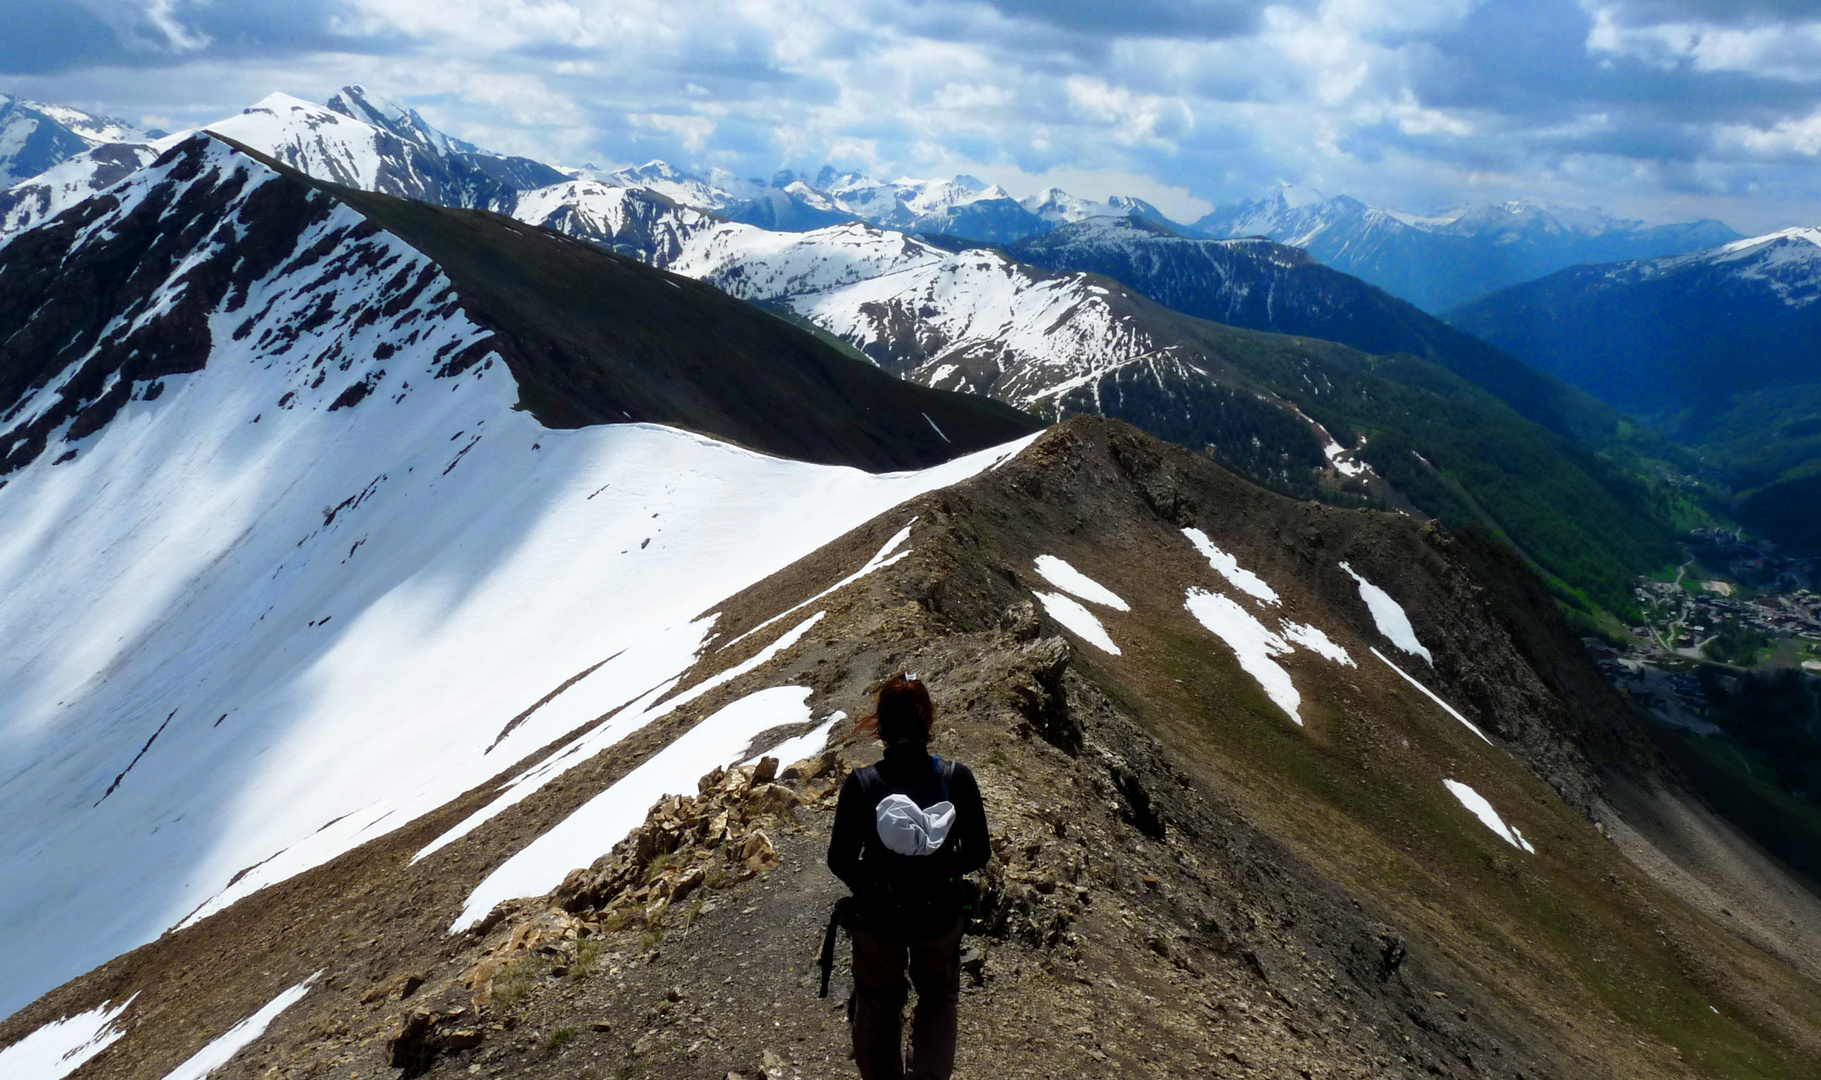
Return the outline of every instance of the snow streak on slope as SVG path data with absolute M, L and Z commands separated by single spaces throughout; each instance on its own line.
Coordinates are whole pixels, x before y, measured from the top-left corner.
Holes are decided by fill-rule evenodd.
M 991 451 L 920 473 L 881 476 L 773 459 L 675 430 L 635 425 L 551 431 L 516 407 L 517 389 L 432 263 L 325 196 L 316 194 L 287 251 L 207 315 L 202 369 L 144 381 L 113 372 L 124 403 L 96 433 L 23 460 L 0 496 L 0 813 L 10 825 L 0 840 L 0 1014 L 229 896 L 307 869 L 437 807 L 594 715 L 587 685 L 564 709 L 534 710 L 501 738 L 510 722 L 575 675 L 646 647 L 643 688 L 686 670 L 709 630 L 699 613 L 906 498 L 960 480 L 1003 456 Z M 144 322 L 202 295 L 201 276 L 254 222 L 243 209 L 276 175 L 216 142 L 189 179 L 149 171 L 122 187 L 120 207 L 93 222 L 73 250 L 100 243 L 162 187 L 238 193 L 128 321 Z M 10 418 L 53 414 L 73 376 L 55 377 L 20 403 Z
M 1239 565 L 1236 558 L 1215 545 L 1205 533 L 1193 526 L 1182 530 L 1183 534 L 1209 562 L 1211 567 L 1221 574 L 1232 586 L 1266 604 L 1277 605 L 1281 602 L 1277 593 L 1261 577 Z
M 1384 590 L 1354 571 L 1348 563 L 1342 561 L 1339 568 L 1355 580 L 1361 599 L 1365 602 L 1379 632 L 1400 649 L 1433 665 L 1433 656 L 1417 637 L 1404 608 Z
M 1126 601 L 1061 558 L 1047 554 L 1038 556 L 1035 561 L 1035 567 L 1038 573 L 1053 585 L 1079 598 L 1121 611 L 1131 611 L 1130 605 Z
M 1299 712 L 1301 697 L 1288 672 L 1275 659 L 1291 654 L 1295 649 L 1285 638 L 1270 630 L 1254 616 L 1229 597 L 1197 588 L 1190 588 L 1184 604 L 1203 626 L 1218 637 L 1232 649 L 1241 668 L 1256 680 L 1269 698 L 1299 726 L 1305 724 Z
M 768 730 L 810 721 L 808 686 L 777 686 L 741 697 L 708 717 L 500 865 L 473 890 L 449 932 L 458 932 L 478 922 L 503 900 L 546 893 L 560 885 L 571 870 L 587 867 L 643 822 L 652 805 L 666 795 L 690 793 L 699 778 L 716 767 L 737 763 L 753 739 Z
M 1488 744 L 1492 742 L 1485 732 L 1429 688 L 1399 667 L 1375 647 L 1370 647 L 1370 651 L 1404 680 L 1417 689 L 1455 719 Z
M 1514 847 L 1529 853 L 1535 854 L 1535 848 L 1516 828 L 1507 824 L 1488 801 L 1468 784 L 1446 778 L 1444 785 L 1461 803 L 1492 831 Z
M 213 1040 L 167 1075 L 163 1080 L 204 1080 L 217 1069 L 226 1064 L 241 1050 L 259 1038 L 278 1016 L 303 998 L 322 973 L 318 971 L 307 979 L 285 990 L 255 1013 L 236 1024 L 221 1036 Z
M 1073 598 L 1064 594 L 1035 591 L 1035 596 L 1052 619 L 1084 640 L 1110 655 L 1121 655 L 1122 651 L 1113 641 L 1098 617 L 1084 605 Z

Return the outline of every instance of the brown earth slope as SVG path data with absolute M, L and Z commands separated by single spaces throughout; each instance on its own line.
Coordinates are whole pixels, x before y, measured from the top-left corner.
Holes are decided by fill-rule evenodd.
M 1396 516 L 1288 501 L 1116 422 L 1072 420 L 999 468 L 899 507 L 719 607 L 721 635 L 686 684 L 747 660 L 808 614 L 827 612 L 800 641 L 414 865 L 414 852 L 491 797 L 491 784 L 423 820 L 103 966 L 0 1024 L 1 1045 L 59 1017 L 137 993 L 121 1020 L 126 1035 L 74 1075 L 156 1080 L 284 989 L 322 971 L 311 990 L 215 1077 L 831 1077 L 849 1075 L 841 978 L 829 1000 L 815 997 L 814 955 L 837 884 L 821 865 L 836 782 L 874 750 L 838 723 L 833 752 L 767 778 L 772 766 L 709 774 L 694 797 L 664 800 L 642 828 L 550 896 L 505 903 L 471 933 L 445 934 L 470 889 L 494 867 L 707 714 L 764 686 L 805 685 L 816 715 L 864 713 L 869 689 L 891 671 L 917 670 L 933 687 L 940 716 L 935 751 L 969 762 L 981 779 L 995 840 L 964 993 L 960 1076 L 1821 1077 L 1821 984 L 1763 941 L 1682 901 L 1604 837 L 1612 775 L 1649 790 L 1651 758 L 1526 571 L 1495 547 Z M 1301 695 L 1299 727 L 1184 606 L 1190 588 L 1243 600 L 1181 533 L 1192 525 L 1272 585 L 1283 602 L 1266 614 L 1316 626 L 1348 655 L 1350 667 L 1301 648 L 1279 658 Z M 1053 623 L 1032 594 L 1056 591 L 1035 572 L 1038 555 L 1059 556 L 1121 597 L 1131 610 L 1088 604 L 1120 651 L 1114 656 Z M 1342 560 L 1398 599 L 1435 658 L 1433 669 L 1382 638 Z M 1448 792 L 1444 778 L 1469 783 L 1536 847 L 1527 854 L 1493 833 Z M 766 626 L 767 621 L 850 576 L 907 524 L 909 555 Z M 1493 736 L 1485 742 L 1373 654 L 1376 649 Z

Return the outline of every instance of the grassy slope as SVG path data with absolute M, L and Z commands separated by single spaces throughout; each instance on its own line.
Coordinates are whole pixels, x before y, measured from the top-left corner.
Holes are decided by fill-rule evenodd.
M 1307 659 L 1289 662 L 1303 696 L 1306 727 L 1294 727 L 1181 606 L 1180 583 L 1210 576 L 1165 544 L 1139 542 L 1074 522 L 1051 521 L 1030 533 L 1055 537 L 1042 543 L 1133 603 L 1133 616 L 1100 612 L 1124 654 L 1113 658 L 1083 648 L 1077 658 L 1098 685 L 1173 748 L 1176 760 L 1233 798 L 1271 832 L 1395 922 L 1416 927 L 1416 942 L 1470 973 L 1498 1003 L 1473 1002 L 1473 1009 L 1509 1007 L 1538 1019 L 1594 1075 L 1650 1075 L 1667 1064 L 1612 1037 L 1629 1029 L 1674 1049 L 1698 1074 L 1733 1078 L 1817 1076 L 1817 1062 L 1792 1054 L 1787 1032 L 1821 1023 L 1821 991 L 1702 919 L 1651 883 L 1577 813 L 1503 750 L 1484 744 L 1386 671 L 1363 645 L 1319 620 L 1361 663 L 1354 670 Z M 1313 577 L 1300 552 L 1267 542 L 1272 531 L 1297 535 L 1331 559 L 1343 555 L 1382 583 L 1424 576 L 1410 567 L 1431 560 L 1415 526 L 1314 507 L 1292 516 L 1232 489 L 1213 490 L 1181 510 L 1281 589 L 1296 570 Z M 1468 815 L 1439 782 L 1444 776 L 1468 782 L 1532 838 L 1540 853 L 1521 855 Z M 1412 611 L 1420 632 L 1434 645 L 1457 635 L 1434 624 L 1448 613 Z M 1462 694 L 1413 658 L 1398 657 L 1462 705 Z M 1313 599 L 1290 587 L 1285 610 L 1309 618 Z M 1236 520 L 1264 544 L 1234 543 Z
M 1362 435 L 1369 440 L 1362 456 L 1416 505 L 1454 527 L 1480 526 L 1509 541 L 1555 583 L 1559 592 L 1587 609 L 1628 610 L 1630 582 L 1639 574 L 1665 566 L 1675 558 L 1673 521 L 1690 511 L 1672 490 L 1652 486 L 1574 441 L 1524 417 L 1505 402 L 1440 365 L 1407 354 L 1376 358 L 1329 342 L 1233 329 L 1147 305 L 1145 318 L 1272 393 L 1292 401 L 1342 439 Z

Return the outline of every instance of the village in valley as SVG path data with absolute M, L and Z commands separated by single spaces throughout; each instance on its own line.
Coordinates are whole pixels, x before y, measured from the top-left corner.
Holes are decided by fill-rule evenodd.
M 1737 687 L 1739 672 L 1797 669 L 1813 677 L 1821 675 L 1821 559 L 1782 556 L 1769 542 L 1747 539 L 1729 530 L 1707 528 L 1691 533 L 1686 542 L 1690 557 L 1669 580 L 1640 579 L 1633 592 L 1641 618 L 1629 627 L 1632 641 L 1621 649 L 1598 637 L 1584 639 L 1611 680 L 1630 700 L 1659 719 L 1705 735 L 1720 731 L 1711 717 L 1710 686 Z

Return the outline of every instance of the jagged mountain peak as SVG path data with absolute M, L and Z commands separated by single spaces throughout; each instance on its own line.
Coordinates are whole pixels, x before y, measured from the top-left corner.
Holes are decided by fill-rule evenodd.
M 350 85 L 343 88 L 325 102 L 327 108 L 383 129 L 440 154 L 465 153 L 486 153 L 478 147 L 450 136 L 431 125 L 414 109 L 373 94 L 360 85 Z

